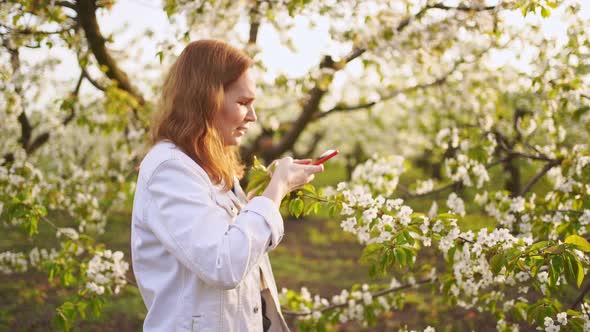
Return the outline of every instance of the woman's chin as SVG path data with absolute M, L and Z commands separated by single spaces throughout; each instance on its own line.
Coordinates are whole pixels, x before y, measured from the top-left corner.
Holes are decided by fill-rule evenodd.
M 224 142 L 224 145 L 227 146 L 236 146 L 240 145 L 242 138 L 240 137 L 232 137 Z

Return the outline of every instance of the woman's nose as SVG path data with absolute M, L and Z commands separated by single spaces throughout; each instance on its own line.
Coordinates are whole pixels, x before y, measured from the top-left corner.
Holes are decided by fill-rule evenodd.
M 257 117 L 255 112 L 254 107 L 250 107 L 247 114 L 246 115 L 245 120 L 250 122 L 254 122 L 257 121 Z

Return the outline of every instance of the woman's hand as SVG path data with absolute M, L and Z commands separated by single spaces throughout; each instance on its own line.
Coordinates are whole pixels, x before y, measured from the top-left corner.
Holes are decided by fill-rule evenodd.
M 273 200 L 279 206 L 284 196 L 290 192 L 310 182 L 314 179 L 315 174 L 324 170 L 323 165 L 309 165 L 311 161 L 310 159 L 296 160 L 290 157 L 285 157 L 281 159 L 273 161 L 269 167 L 271 171 L 271 180 L 263 195 Z

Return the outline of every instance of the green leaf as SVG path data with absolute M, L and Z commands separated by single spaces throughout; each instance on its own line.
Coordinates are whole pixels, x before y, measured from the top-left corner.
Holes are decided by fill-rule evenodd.
M 402 233 L 408 244 L 413 245 L 415 243 L 414 239 L 408 231 L 403 231 Z
M 267 171 L 266 167 L 260 163 L 260 161 L 254 156 L 253 165 L 249 172 L 249 181 L 246 190 L 247 193 L 253 191 L 257 192 L 261 190 L 270 182 L 270 175 Z
M 576 277 L 577 273 L 574 269 L 574 266 L 575 262 L 572 262 L 572 257 L 569 255 L 565 255 L 565 276 L 568 283 L 573 284 L 571 285 L 576 284 Z
M 536 243 L 532 245 L 531 246 L 527 251 L 530 252 L 536 252 L 545 247 L 549 244 L 549 241 L 541 241 Z
M 76 304 L 78 311 L 78 312 L 82 319 L 86 319 L 86 311 L 87 303 L 85 302 L 77 302 Z
M 395 258 L 397 263 L 401 266 L 407 265 L 406 264 L 406 255 L 405 251 L 400 248 L 395 248 L 394 251 L 394 256 Z
M 320 203 L 316 201 L 308 205 L 305 210 L 304 214 L 306 215 L 313 214 L 311 213 L 317 214 L 317 213 L 319 209 Z
M 578 288 L 581 286 L 585 276 L 584 273 L 584 269 L 582 263 L 578 260 L 576 260 L 577 272 L 577 284 Z
M 505 265 L 506 261 L 505 255 L 503 253 L 499 253 L 495 255 L 491 259 L 490 263 L 491 265 L 491 269 L 494 274 L 498 274 L 504 265 Z
M 566 253 L 564 256 L 565 264 L 565 273 L 566 279 L 571 285 L 575 285 L 579 288 L 584 278 L 584 272 L 582 264 L 578 261 L 576 257 L 570 253 Z
M 163 7 L 164 7 L 164 10 L 169 18 L 176 13 L 177 7 L 176 1 L 174 0 L 166 0 Z
M 550 261 L 549 272 L 549 285 L 551 286 L 555 286 L 563 270 L 564 266 L 564 260 L 562 256 L 556 255 L 551 257 Z
M 291 214 L 298 218 L 303 212 L 304 206 L 304 205 L 303 201 L 299 198 L 294 198 L 296 199 L 292 199 L 289 204 L 289 210 Z
M 578 316 L 582 315 L 582 313 L 578 311 L 570 309 L 569 309 L 565 312 L 570 316 Z
M 309 184 L 305 184 L 302 188 L 301 186 L 301 190 L 309 193 L 313 195 L 314 197 L 317 196 L 316 188 L 313 185 Z
M 572 244 L 576 245 L 577 248 L 585 252 L 590 252 L 590 243 L 585 239 L 584 238 L 574 234 L 569 236 L 565 239 L 565 243 Z

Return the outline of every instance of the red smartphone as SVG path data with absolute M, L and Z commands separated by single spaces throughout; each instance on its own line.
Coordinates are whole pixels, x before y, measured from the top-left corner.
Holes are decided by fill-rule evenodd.
M 315 161 L 311 163 L 314 165 L 318 165 L 322 164 L 326 161 L 337 155 L 340 152 L 336 149 L 331 149 L 326 151 Z

